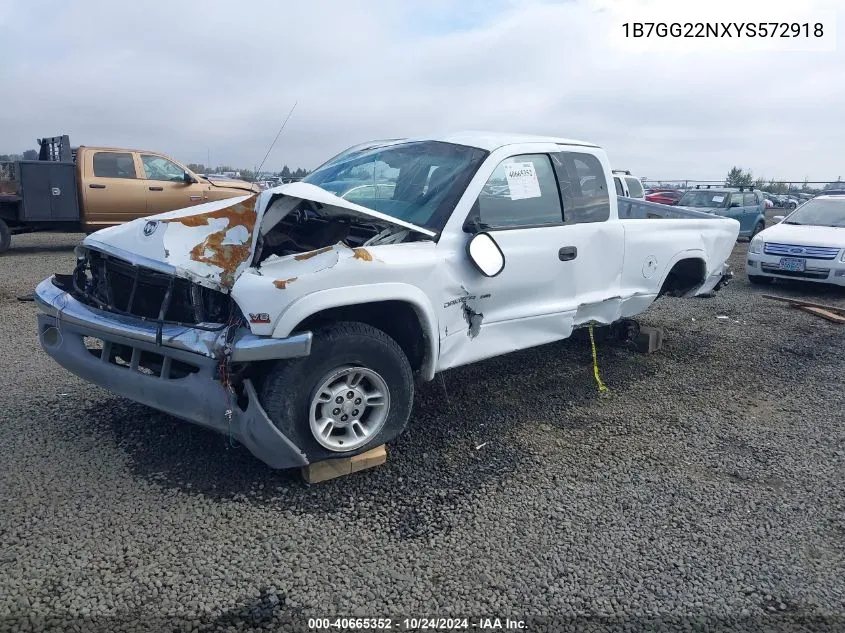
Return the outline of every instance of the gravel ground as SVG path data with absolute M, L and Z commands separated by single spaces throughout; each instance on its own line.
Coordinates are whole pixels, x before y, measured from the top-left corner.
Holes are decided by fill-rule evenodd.
M 409 430 L 390 450 L 387 465 L 342 479 L 308 487 L 296 473 L 272 471 L 227 440 L 88 385 L 59 367 L 41 351 L 34 332 L 35 304 L 16 300 L 53 271 L 68 271 L 79 235 L 34 235 L 15 238 L 12 251 L 1 258 L 0 315 L 3 398 L 0 483 L 0 630 L 160 630 L 305 630 L 308 616 L 392 616 L 394 629 L 403 627 L 400 616 L 469 616 L 526 619 L 526 631 L 628 630 L 845 631 L 845 420 L 842 383 L 845 328 L 764 299 L 747 283 L 742 264 L 747 244 L 738 243 L 732 259 L 738 277 L 713 299 L 659 301 L 642 321 L 667 328 L 665 348 L 649 357 L 619 346 L 599 345 L 599 365 L 609 393 L 599 397 L 592 375 L 589 344 L 574 339 L 458 369 L 419 389 Z M 845 291 L 779 283 L 771 291 L 845 306 Z

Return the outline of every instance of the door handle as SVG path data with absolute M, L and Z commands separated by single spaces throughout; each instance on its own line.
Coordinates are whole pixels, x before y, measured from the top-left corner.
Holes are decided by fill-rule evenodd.
M 106 187 L 106 185 L 100 184 L 89 184 L 89 188 L 96 189 L 105 189 Z
M 159 186 L 153 187 L 155 186 L 150 186 L 149 189 L 151 191 L 163 191 L 163 187 Z
M 569 246 L 560 248 L 558 254 L 560 261 L 569 261 L 574 260 L 577 256 L 577 247 L 573 246 Z

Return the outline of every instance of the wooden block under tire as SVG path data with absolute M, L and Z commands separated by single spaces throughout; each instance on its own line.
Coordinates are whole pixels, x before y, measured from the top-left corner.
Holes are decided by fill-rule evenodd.
M 326 460 L 310 464 L 301 469 L 302 475 L 306 482 L 311 484 L 329 480 L 360 471 L 375 467 L 386 462 L 387 457 L 385 445 L 381 445 L 364 453 L 351 457 Z
M 641 326 L 639 335 L 635 341 L 635 345 L 637 350 L 644 353 L 652 353 L 662 348 L 664 335 L 664 329 L 660 327 Z

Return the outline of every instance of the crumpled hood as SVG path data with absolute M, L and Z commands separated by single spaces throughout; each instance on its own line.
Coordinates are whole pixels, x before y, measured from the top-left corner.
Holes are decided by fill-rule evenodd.
M 779 223 L 768 228 L 758 234 L 758 238 L 766 242 L 771 242 L 801 246 L 811 246 L 845 248 L 845 227 L 829 227 L 802 225 L 794 225 Z
M 210 288 L 228 292 L 238 277 L 250 266 L 262 221 L 269 204 L 281 196 L 290 198 L 290 204 L 282 205 L 286 210 L 267 221 L 275 224 L 301 200 L 309 200 L 319 205 L 321 213 L 327 216 L 350 216 L 370 221 L 378 221 L 414 231 L 432 237 L 436 232 L 397 219 L 345 200 L 329 192 L 308 183 L 297 182 L 283 185 L 255 194 L 236 197 L 142 218 L 95 232 L 84 239 L 83 245 L 126 259 L 135 260 L 138 264 L 163 268 L 176 275 Z

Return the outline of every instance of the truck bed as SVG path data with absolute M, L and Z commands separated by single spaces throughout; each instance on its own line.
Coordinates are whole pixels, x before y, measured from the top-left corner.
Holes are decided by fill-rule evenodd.
M 76 168 L 73 162 L 57 162 L 42 160 L 0 163 L 0 202 L 15 205 L 16 217 L 5 217 L 7 221 L 26 223 L 78 222 L 80 218 L 76 174 Z
M 714 215 L 707 213 L 684 208 L 680 208 L 628 197 L 618 196 L 618 218 L 623 219 L 713 219 Z

